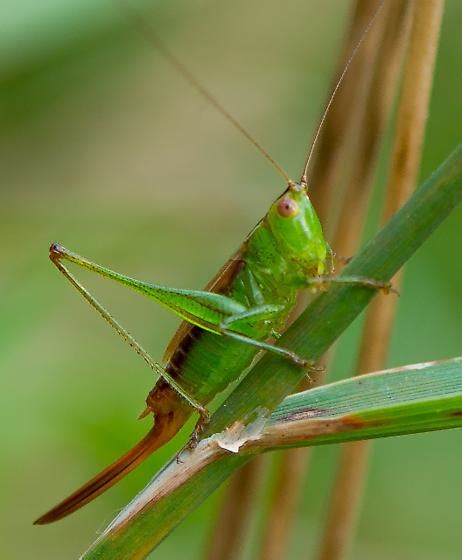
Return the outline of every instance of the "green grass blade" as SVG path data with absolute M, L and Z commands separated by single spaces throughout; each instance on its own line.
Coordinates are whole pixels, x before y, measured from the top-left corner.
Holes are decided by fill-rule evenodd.
M 142 494 L 132 503 L 133 508 L 147 502 L 150 512 L 147 517 L 141 516 L 135 526 L 143 540 L 139 541 L 130 531 L 115 532 L 109 540 L 103 534 L 102 543 L 97 543 L 98 557 L 91 551 L 86 558 L 142 558 L 150 550 L 152 541 L 160 541 L 164 535 L 165 524 L 176 518 L 178 501 L 189 506 L 199 503 L 210 492 L 210 478 L 216 483 L 257 453 L 297 446 L 310 446 L 462 427 L 462 357 L 450 360 L 402 367 L 353 378 L 313 389 L 287 397 L 273 413 L 263 429 L 252 434 L 247 442 L 242 436 L 240 454 L 226 454 L 221 446 L 225 446 L 233 440 L 224 436 L 217 439 L 212 438 L 185 457 L 186 464 L 173 462 L 157 480 L 156 491 Z M 175 495 L 175 500 L 162 498 L 170 492 Z M 125 517 L 129 510 L 120 514 Z M 187 498 L 195 499 L 191 504 Z
M 259 449 L 280 448 L 341 442 L 453 428 L 462 426 L 462 357 L 449 360 L 403 367 L 349 379 L 310 390 L 287 397 L 273 413 L 260 440 L 245 447 L 246 451 L 253 452 Z
M 195 456 L 201 467 L 195 470 L 188 460 L 179 467 L 175 460 L 160 473 L 134 501 L 126 507 L 97 540 L 82 558 L 87 559 L 119 559 L 144 558 L 160 541 L 237 468 L 250 459 L 246 454 L 224 455 L 220 460 L 199 447 Z M 366 246 L 344 270 L 344 275 L 364 276 L 383 281 L 389 280 L 419 247 L 462 199 L 462 146 L 460 146 L 417 191 L 407 203 Z M 355 285 L 338 285 L 331 286 L 328 292 L 317 298 L 282 337 L 279 343 L 305 357 L 317 360 L 365 307 L 375 293 L 370 289 Z M 266 355 L 257 364 L 213 416 L 206 435 L 217 433 L 238 420 L 244 423 L 252 422 L 265 412 L 269 413 L 290 393 L 296 389 L 304 373 L 283 359 Z

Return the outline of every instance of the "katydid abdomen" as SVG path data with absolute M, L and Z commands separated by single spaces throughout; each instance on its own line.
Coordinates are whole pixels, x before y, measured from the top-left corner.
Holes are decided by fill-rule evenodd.
M 306 185 L 290 182 L 284 194 L 273 203 L 268 213 L 250 234 L 238 252 L 228 262 L 203 292 L 170 289 L 137 281 L 106 269 L 53 244 L 50 251 L 51 259 L 89 301 L 90 296 L 59 261 L 66 259 L 123 283 L 153 298 L 187 320 L 180 327 L 168 346 L 164 357 L 165 377 L 159 380 L 146 399 L 147 407 L 142 417 L 152 413 L 155 425 L 137 445 L 98 475 L 36 521 L 40 524 L 48 523 L 66 516 L 105 491 L 129 472 L 154 451 L 171 439 L 181 428 L 194 410 L 190 403 L 199 402 L 203 407 L 232 382 L 239 378 L 250 365 L 262 348 L 294 358 L 289 351 L 265 342 L 282 329 L 295 302 L 298 291 L 307 286 L 310 278 L 323 274 L 329 253 L 319 221 L 308 197 Z M 107 313 L 93 297 L 90 302 L 133 347 L 133 340 Z M 172 383 L 181 388 L 181 395 Z M 217 298 L 209 293 L 221 294 Z M 142 355 L 140 346 L 137 350 Z

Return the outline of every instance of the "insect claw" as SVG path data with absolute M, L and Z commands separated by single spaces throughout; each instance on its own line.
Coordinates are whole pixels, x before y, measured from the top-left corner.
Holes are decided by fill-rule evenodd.
M 295 362 L 296 364 L 305 369 L 307 369 L 310 367 L 309 362 L 310 361 L 297 357 L 296 356 Z
M 305 376 L 306 380 L 310 383 L 314 383 L 319 376 L 325 373 L 326 369 L 325 366 L 318 364 L 312 360 L 306 360 L 306 366 L 307 372 L 306 370 Z
M 320 364 L 316 364 L 313 362 L 312 361 L 310 368 L 314 373 L 318 374 L 322 374 L 326 372 L 326 367 Z
M 386 295 L 393 293 L 399 297 L 400 295 L 399 291 L 393 287 L 392 283 L 390 282 L 386 282 L 381 285 L 376 285 L 376 287 L 380 290 Z
M 52 243 L 49 249 L 49 258 L 54 262 L 55 262 L 59 261 L 62 255 L 62 247 L 59 243 L 53 242 L 55 243 Z
M 289 355 L 294 364 L 302 368 L 303 369 L 311 369 L 313 363 L 311 360 L 307 360 L 301 357 L 297 354 L 294 352 L 290 352 L 290 354 Z
M 336 261 L 340 262 L 340 263 L 345 265 L 350 263 L 353 257 L 352 256 L 348 257 L 342 256 L 335 253 L 333 253 L 333 256 L 335 260 Z
M 210 415 L 209 411 L 205 408 L 203 408 L 199 410 L 200 418 L 199 420 L 201 424 L 203 424 L 204 428 L 210 421 Z

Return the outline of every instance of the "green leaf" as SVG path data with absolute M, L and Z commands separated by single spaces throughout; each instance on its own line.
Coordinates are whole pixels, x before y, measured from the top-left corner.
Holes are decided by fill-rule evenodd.
M 180 466 L 175 459 L 122 511 L 85 554 L 84 559 L 108 558 L 113 559 L 144 558 L 180 522 L 235 470 L 250 459 L 249 453 L 228 454 L 223 449 L 217 457 L 217 446 L 199 445 L 195 451 L 183 458 Z M 409 201 L 364 248 L 344 270 L 344 276 L 362 276 L 387 282 L 421 245 L 462 199 L 462 146 L 459 146 L 431 177 L 420 187 Z M 374 295 L 374 291 L 364 286 L 336 284 L 316 299 L 282 337 L 279 343 L 305 357 L 316 361 L 360 313 Z M 304 375 L 303 371 L 281 358 L 265 355 L 231 394 L 213 416 L 205 436 L 211 436 L 232 425 L 245 425 L 260 420 L 263 414 L 268 415 L 287 395 L 295 390 Z M 365 431 L 361 437 L 376 437 L 406 432 L 390 426 L 391 431 L 370 435 Z M 454 427 L 458 421 L 457 414 L 452 417 L 453 425 L 441 427 Z M 367 402 L 364 409 L 357 414 L 368 415 Z M 329 441 L 340 441 L 338 433 Z M 351 382 L 359 383 L 363 378 Z
M 298 446 L 315 445 L 381 437 L 460 427 L 462 423 L 462 358 L 455 358 L 451 360 L 412 365 L 352 378 L 313 389 L 287 397 L 273 413 L 261 437 L 243 448 L 246 452 Z

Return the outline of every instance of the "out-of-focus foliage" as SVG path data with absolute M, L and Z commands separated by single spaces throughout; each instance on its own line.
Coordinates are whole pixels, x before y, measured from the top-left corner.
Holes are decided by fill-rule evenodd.
M 75 558 L 95 534 L 173 452 L 178 442 L 163 450 L 92 505 L 53 527 L 31 527 L 34 518 L 125 450 L 146 431 L 149 420 L 135 422 L 153 381 L 150 373 L 49 265 L 46 248 L 56 240 L 92 259 L 132 275 L 182 287 L 202 287 L 252 227 L 284 185 L 263 159 L 172 70 L 133 28 L 117 2 L 3 2 L 0 12 L 1 85 L 0 96 L 1 189 L 0 342 L 3 483 L 1 487 L 2 554 L 7 558 Z M 349 5 L 331 0 L 215 3 L 174 1 L 149 4 L 148 18 L 168 45 L 296 178 L 299 173 L 306 145 L 327 91 Z M 377 442 L 358 540 L 354 558 L 458 558 L 460 433 L 456 431 Z M 389 365 L 449 357 L 461 354 L 462 264 L 458 257 L 462 228 L 462 214 L 459 209 L 411 261 L 404 284 Z M 422 177 L 437 166 L 460 139 L 460 97 L 462 77 L 458 69 L 462 41 L 459 29 L 462 7 L 454 0 L 446 6 L 422 167 Z M 177 321 L 145 299 L 89 276 L 81 275 L 115 314 L 159 358 Z M 300 537 L 316 536 L 328 490 L 335 448 L 317 449 L 313 477 L 302 502 L 299 521 Z M 214 503 L 212 499 L 159 548 L 155 557 L 200 557 Z M 343 337 L 335 367 L 337 376 L 351 371 L 356 325 Z M 295 528 L 294 555 L 302 544 Z M 377 189 L 386 178 L 377 177 Z

